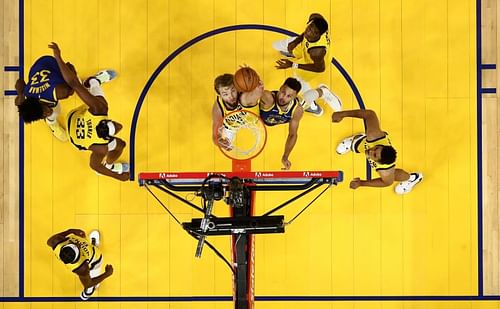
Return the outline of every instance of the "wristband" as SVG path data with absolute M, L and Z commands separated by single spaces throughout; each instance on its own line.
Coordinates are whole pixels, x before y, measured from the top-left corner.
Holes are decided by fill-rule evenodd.
M 298 69 L 299 65 L 298 63 L 292 63 L 292 68 L 294 69 Z

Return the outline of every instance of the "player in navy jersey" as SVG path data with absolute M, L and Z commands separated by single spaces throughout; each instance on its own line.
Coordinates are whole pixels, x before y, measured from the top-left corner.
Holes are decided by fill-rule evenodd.
M 280 88 L 279 91 L 271 91 L 265 90 L 260 101 L 260 115 L 264 123 L 269 126 L 289 123 L 289 131 L 281 161 L 283 165 L 283 169 L 287 170 L 291 168 L 291 163 L 288 158 L 297 140 L 297 134 L 299 123 L 303 114 L 303 109 L 297 96 L 301 89 L 301 84 L 296 78 L 288 78 Z
M 15 100 L 20 115 L 23 119 L 25 123 L 30 123 L 44 118 L 53 133 L 60 141 L 67 141 L 67 136 L 64 129 L 56 119 L 60 112 L 59 100 L 66 99 L 74 93 L 73 89 L 67 85 L 63 78 L 60 70 L 54 57 L 50 56 L 41 56 L 33 65 L 30 70 L 27 85 L 23 79 L 19 79 L 16 83 L 15 87 L 18 95 Z M 69 63 L 66 64 L 76 73 L 74 66 Z
M 303 108 L 304 104 L 310 103 L 316 99 L 334 95 L 327 87 L 323 85 L 315 89 L 309 89 L 304 93 L 303 98 L 299 98 L 298 94 L 301 90 L 301 84 L 299 80 L 295 78 L 287 78 L 278 91 L 269 91 L 265 90 L 260 101 L 260 117 L 267 126 L 271 126 L 289 123 L 289 132 L 285 144 L 285 148 L 281 160 L 285 170 L 291 169 L 291 164 L 289 156 L 297 140 L 299 123 L 303 115 L 304 110 Z

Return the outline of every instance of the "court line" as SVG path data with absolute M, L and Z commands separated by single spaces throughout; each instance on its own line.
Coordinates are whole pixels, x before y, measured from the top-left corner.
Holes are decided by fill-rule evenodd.
M 490 94 L 492 93 L 496 93 L 496 88 L 481 88 L 480 91 L 482 93 Z
M 477 199 L 478 203 L 477 207 L 478 241 L 478 296 L 484 296 L 483 279 L 483 222 L 482 217 L 483 209 L 482 202 L 483 204 L 482 195 L 483 190 L 482 177 L 482 92 L 481 94 L 482 82 L 481 61 L 482 54 L 481 43 L 482 45 L 481 18 L 481 0 L 476 0 L 476 54 L 477 94 L 476 102 L 477 114 L 477 165 L 478 177 L 477 181 L 478 185 L 478 195 Z
M 24 209 L 24 150 L 24 122 L 20 116 L 19 119 L 19 161 L 20 159 L 19 168 L 19 222 L 20 220 L 19 229 L 19 297 L 24 299 Z M 19 78 L 24 79 L 24 0 L 19 0 Z
M 484 70 L 492 69 L 496 69 L 496 64 L 481 64 L 481 69 Z
M 18 66 L 4 66 L 4 71 L 7 72 L 16 72 L 20 71 L 20 67 Z
M 166 66 L 182 52 L 193 45 L 207 38 L 226 32 L 241 30 L 262 30 L 280 33 L 289 36 L 297 36 L 298 34 L 279 27 L 257 24 L 244 24 L 238 25 L 228 26 L 209 31 L 198 36 L 190 40 L 179 47 L 174 51 L 164 60 L 160 63 L 146 83 L 137 101 L 131 123 L 131 130 L 129 142 L 130 154 L 129 158 L 130 170 L 130 180 L 135 180 L 135 138 L 138 118 L 142 105 L 147 94 L 152 85 L 158 76 Z M 336 68 L 340 70 L 342 74 L 347 81 L 356 97 L 360 108 L 364 109 L 364 104 L 360 94 L 354 82 L 347 72 L 335 58 L 332 58 L 332 64 L 334 64 Z M 371 180 L 371 169 L 367 168 L 367 178 Z M 367 167 L 369 167 L 368 162 Z
M 482 134 L 480 125 L 482 120 L 481 109 L 481 77 L 480 70 L 481 47 L 480 18 L 481 11 L 480 6 L 482 0 L 476 0 L 476 25 L 477 47 L 477 80 L 478 140 L 478 251 L 478 265 L 478 288 L 479 296 L 256 296 L 256 301 L 372 301 L 443 301 L 500 300 L 500 296 L 483 296 L 482 271 L 482 178 L 481 138 Z M 77 297 L 24 297 L 24 158 L 24 123 L 20 118 L 19 125 L 19 210 L 20 223 L 19 234 L 19 297 L 0 297 L 0 302 L 58 302 L 82 301 Z M 268 30 L 291 36 L 296 34 L 287 30 L 271 26 L 249 24 L 232 26 L 217 29 L 199 36 L 189 41 L 180 47 L 167 57 L 153 73 L 143 89 L 140 96 L 133 115 L 130 140 L 130 158 L 131 180 L 134 179 L 134 155 L 136 122 L 144 99 L 153 82 L 166 65 L 185 49 L 198 42 L 210 36 L 234 30 Z M 231 296 L 202 296 L 198 297 L 94 297 L 88 301 L 110 301 L 133 302 L 146 301 L 150 302 L 159 301 L 233 301 Z M 24 0 L 19 0 L 19 68 L 20 78 L 24 78 Z M 361 96 L 357 97 L 356 92 L 360 94 L 350 76 L 348 82 L 358 101 L 360 108 L 365 108 Z M 338 68 L 342 66 L 337 62 L 339 66 L 335 65 L 336 60 L 332 57 L 332 63 Z
M 473 295 L 453 296 L 440 295 L 426 296 L 356 296 L 351 296 L 256 296 L 255 300 L 259 302 L 282 302 L 305 301 L 323 302 L 328 301 L 420 301 L 496 301 L 500 300 L 500 295 L 490 296 L 477 296 Z M 233 302 L 232 296 L 193 296 L 171 297 L 154 296 L 152 297 L 143 296 L 127 297 L 98 297 L 91 298 L 85 302 Z M 21 300 L 16 297 L 0 297 L 0 302 L 30 302 L 35 303 L 42 302 L 83 302 L 79 297 L 25 297 Z

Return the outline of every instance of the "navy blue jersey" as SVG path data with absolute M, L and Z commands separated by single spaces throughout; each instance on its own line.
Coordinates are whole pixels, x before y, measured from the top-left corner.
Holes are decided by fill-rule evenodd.
M 271 126 L 287 123 L 291 121 L 294 112 L 299 103 L 298 103 L 300 99 L 296 98 L 291 102 L 286 111 L 282 111 L 278 105 L 276 97 L 278 93 L 277 91 L 271 91 L 274 101 L 272 107 L 266 110 L 260 108 L 260 115 L 262 119 L 266 125 Z
M 56 86 L 60 84 L 65 84 L 64 80 L 55 58 L 51 56 L 42 56 L 32 66 L 29 73 L 29 79 L 25 88 L 24 95 L 27 97 L 39 99 L 41 101 L 47 103 L 52 107 L 56 105 L 58 101 L 56 95 Z

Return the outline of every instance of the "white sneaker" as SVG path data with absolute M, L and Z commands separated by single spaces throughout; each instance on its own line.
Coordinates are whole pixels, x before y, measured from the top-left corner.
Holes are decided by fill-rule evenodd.
M 95 286 L 87 289 L 85 289 L 81 292 L 80 297 L 83 300 L 88 300 L 95 291 Z
M 395 188 L 395 192 L 398 194 L 406 194 L 412 191 L 413 187 L 423 180 L 423 174 L 419 172 L 415 173 L 410 173 L 410 178 L 406 181 L 400 182 Z
M 317 103 L 313 102 L 308 108 L 303 111 L 310 113 L 317 117 L 321 117 L 322 116 L 324 112 L 322 108 Z
M 89 233 L 89 237 L 93 246 L 99 247 L 100 243 L 100 234 L 98 230 L 93 230 Z
M 115 162 L 117 163 L 113 163 L 111 168 L 108 168 L 112 171 L 116 173 L 120 174 L 128 172 L 130 167 L 128 163 L 121 163 Z
M 349 151 L 353 151 L 353 147 L 355 142 L 356 141 L 360 138 L 364 137 L 366 135 L 361 133 L 350 137 L 346 138 L 339 143 L 336 149 L 336 152 L 341 155 L 348 153 Z
M 273 48 L 281 53 L 283 56 L 288 57 L 293 57 L 293 53 L 292 55 L 288 50 L 288 44 L 294 40 L 295 40 L 296 37 L 289 37 L 287 38 L 282 40 L 274 41 L 272 44 Z
M 113 70 L 109 69 L 104 70 L 100 71 L 93 76 L 98 80 L 100 84 L 108 82 L 116 78 L 117 74 L 117 72 Z
M 326 85 L 322 84 L 318 86 L 322 89 L 323 95 L 321 98 L 326 101 L 331 108 L 336 112 L 341 111 L 342 109 L 342 105 L 341 101 Z

